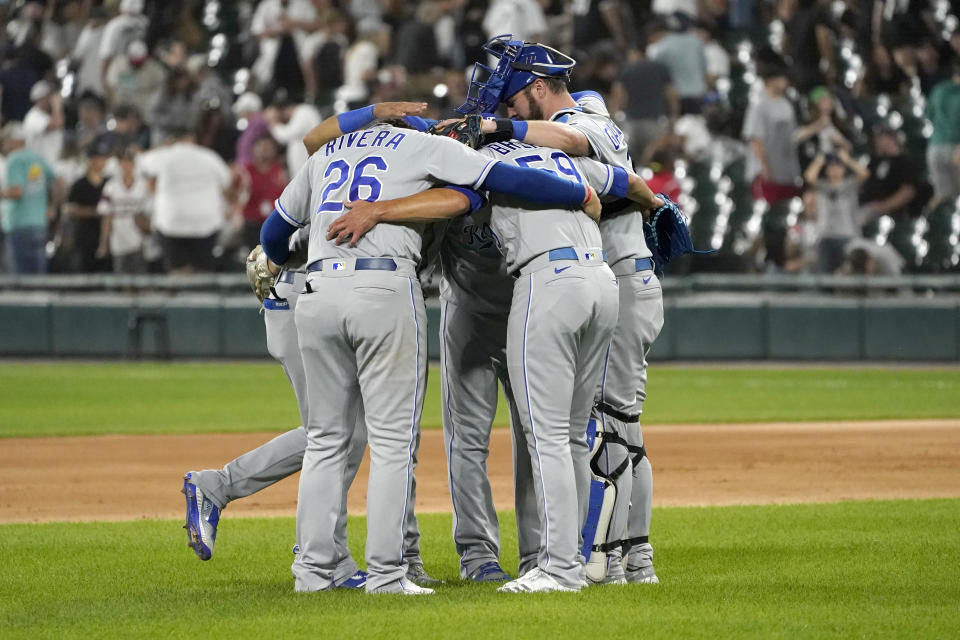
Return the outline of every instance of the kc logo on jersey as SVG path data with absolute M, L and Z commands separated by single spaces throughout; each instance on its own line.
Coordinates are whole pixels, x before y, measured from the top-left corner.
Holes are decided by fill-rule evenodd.
M 623 146 L 623 140 L 624 134 L 617 126 L 611 123 L 605 125 L 604 131 L 617 151 Z

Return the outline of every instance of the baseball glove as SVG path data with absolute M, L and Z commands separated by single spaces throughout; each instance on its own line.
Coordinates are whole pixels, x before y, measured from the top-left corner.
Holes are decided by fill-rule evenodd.
M 268 258 L 262 249 L 261 245 L 257 245 L 249 254 L 246 259 L 246 274 L 254 293 L 260 302 L 262 303 L 265 298 L 269 296 L 276 277 L 270 270 L 268 266 Z
M 675 259 L 687 253 L 709 254 L 715 251 L 698 251 L 694 249 L 689 230 L 687 218 L 676 203 L 663 193 L 656 194 L 665 204 L 656 210 L 651 216 L 649 221 L 644 223 L 644 232 L 647 245 L 651 252 L 655 267 L 655 272 L 658 277 L 663 277 L 665 268 Z
M 481 118 L 479 113 L 466 115 L 465 119 L 454 121 L 442 126 L 438 123 L 428 129 L 427 133 L 449 137 L 465 144 L 475 149 L 481 145 Z

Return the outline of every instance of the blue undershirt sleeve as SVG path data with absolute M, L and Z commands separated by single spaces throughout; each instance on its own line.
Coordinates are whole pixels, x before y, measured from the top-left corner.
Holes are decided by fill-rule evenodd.
M 271 261 L 278 265 L 284 264 L 289 259 L 289 237 L 298 229 L 286 221 L 279 212 L 275 209 L 264 222 L 261 229 L 260 240 L 264 251 Z
M 519 167 L 498 162 L 490 169 L 482 186 L 488 189 L 521 198 L 528 201 L 537 203 L 563 205 L 578 209 L 586 196 L 585 187 L 579 183 L 570 181 L 543 170 Z
M 443 188 L 451 189 L 465 195 L 468 199 L 470 203 L 470 208 L 469 212 L 473 212 L 482 207 L 485 203 L 485 199 L 477 191 L 464 187 L 453 185 L 447 185 Z
M 439 121 L 436 120 L 427 119 L 417 116 L 403 116 L 404 121 L 418 131 L 424 132 Z
M 619 198 L 622 198 L 626 197 L 629 187 L 629 178 L 626 170 L 619 167 L 613 167 L 613 183 L 608 192 L 609 194 Z
M 375 120 L 374 109 L 374 105 L 368 105 L 368 106 L 339 114 L 337 117 L 338 125 L 342 133 L 350 133 L 361 129 Z

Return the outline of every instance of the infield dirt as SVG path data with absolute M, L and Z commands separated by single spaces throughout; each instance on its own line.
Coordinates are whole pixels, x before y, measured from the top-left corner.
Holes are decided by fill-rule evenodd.
M 644 434 L 655 472 L 655 506 L 789 503 L 868 499 L 960 497 L 960 420 L 908 421 L 644 426 Z M 30 438 L 0 439 L 0 466 L 6 478 L 0 489 L 0 522 L 33 522 L 173 518 L 182 516 L 181 477 L 186 470 L 216 467 L 272 438 L 276 433 L 257 434 Z M 450 511 L 441 432 L 423 431 L 417 475 L 418 511 Z M 264 491 L 229 505 L 229 516 L 292 516 L 296 512 L 297 474 Z M 511 447 L 508 429 L 495 429 L 488 464 L 497 509 L 512 509 Z M 349 510 L 356 515 L 364 512 L 367 465 L 366 458 L 350 495 Z

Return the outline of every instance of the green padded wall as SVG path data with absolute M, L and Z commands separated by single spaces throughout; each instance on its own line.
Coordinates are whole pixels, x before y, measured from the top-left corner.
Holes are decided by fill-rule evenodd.
M 754 298 L 722 296 L 687 297 L 666 301 L 665 325 L 650 354 L 650 360 L 743 360 L 748 359 L 815 360 L 960 361 L 960 306 L 956 301 L 937 299 L 852 299 L 826 295 Z M 21 302 L 19 296 L 0 296 L 0 356 L 128 357 L 131 346 L 131 327 L 138 316 L 142 319 L 139 356 L 159 356 L 164 327 L 168 337 L 170 356 L 194 358 L 239 357 L 268 357 L 262 316 L 258 314 L 256 302 L 245 296 L 220 297 L 201 294 L 184 294 L 176 297 L 70 296 L 32 296 Z M 427 301 L 428 334 L 427 353 L 432 360 L 439 357 L 440 308 L 436 301 Z
M 818 303 L 816 299 L 805 299 L 793 301 L 772 303 L 767 308 L 768 358 L 789 360 L 856 360 L 862 357 L 861 325 L 862 321 L 860 305 L 857 301 L 836 300 Z

